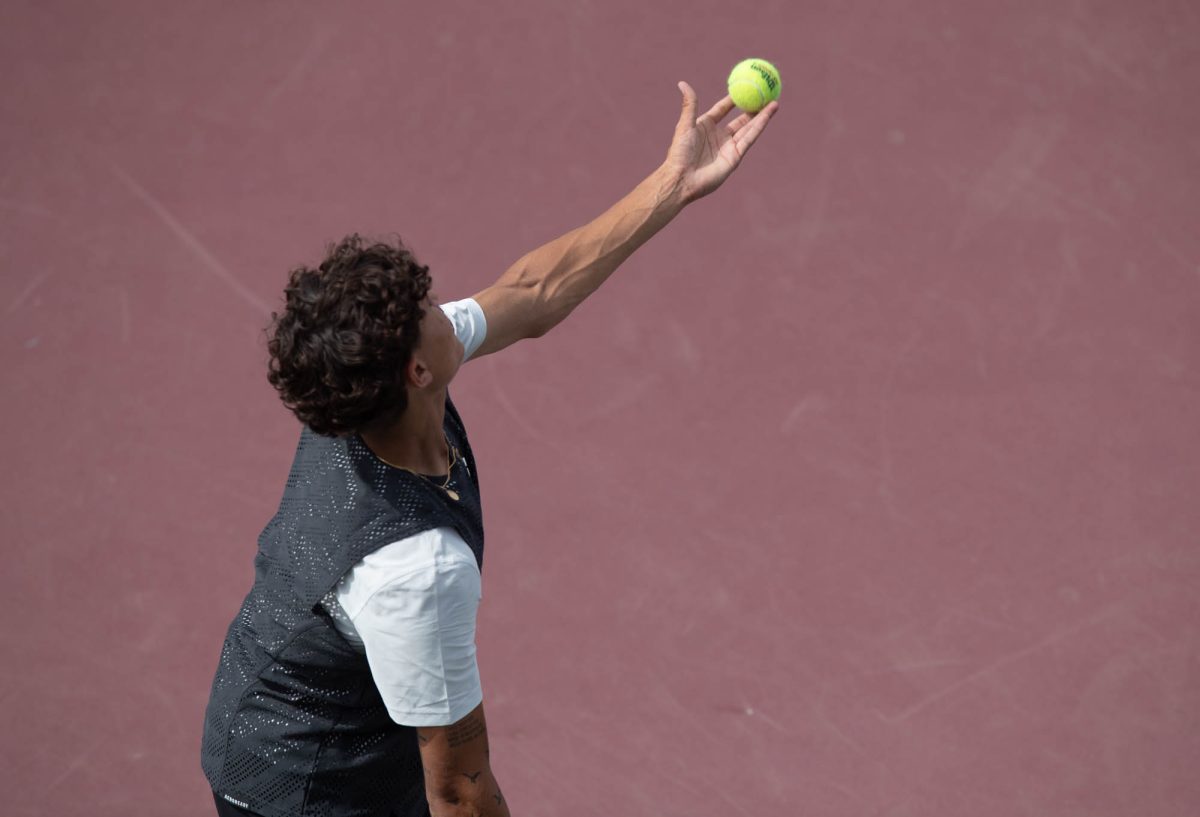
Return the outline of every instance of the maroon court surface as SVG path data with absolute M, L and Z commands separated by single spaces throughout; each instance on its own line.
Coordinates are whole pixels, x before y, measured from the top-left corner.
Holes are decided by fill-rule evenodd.
M 198 760 L 203 712 L 225 629 L 252 583 L 256 535 L 275 509 L 299 430 L 265 381 L 264 329 L 291 266 L 319 261 L 326 245 L 348 233 L 399 234 L 432 269 L 444 300 L 479 291 L 524 253 L 601 213 L 662 161 L 679 109 L 678 79 L 693 83 L 707 108 L 737 60 L 762 55 L 782 69 L 782 109 L 737 175 L 634 255 L 607 286 L 550 335 L 466 366 L 452 387 L 480 459 L 488 537 L 479 649 L 495 769 L 516 816 L 1191 817 L 1200 812 L 1200 19 L 1195 2 L 686 2 L 511 2 L 507 3 L 7 2 L 0 27 L 0 330 L 4 655 L 0 676 L 0 811 L 7 817 L 204 817 L 215 812 Z

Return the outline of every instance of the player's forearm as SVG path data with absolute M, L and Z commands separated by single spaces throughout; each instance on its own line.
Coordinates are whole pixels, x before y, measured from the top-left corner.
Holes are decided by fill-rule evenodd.
M 530 291 L 530 321 L 540 335 L 562 321 L 580 303 L 595 291 L 633 252 L 672 220 L 684 208 L 676 178 L 664 168 L 659 168 L 622 199 L 596 219 L 528 253 L 513 264 L 501 279 Z

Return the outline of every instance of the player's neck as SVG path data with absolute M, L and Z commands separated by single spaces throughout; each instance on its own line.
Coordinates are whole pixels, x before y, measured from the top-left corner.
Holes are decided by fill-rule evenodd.
M 446 395 L 444 389 L 434 394 L 410 390 L 408 406 L 396 424 L 384 431 L 362 434 L 363 440 L 373 452 L 387 463 L 427 475 L 440 475 L 446 473 L 447 457 L 447 444 L 443 427 Z

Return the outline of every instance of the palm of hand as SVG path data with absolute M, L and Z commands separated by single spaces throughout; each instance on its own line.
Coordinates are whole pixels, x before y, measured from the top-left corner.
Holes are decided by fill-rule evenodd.
M 695 200 L 713 191 L 729 177 L 758 137 L 779 105 L 773 102 L 754 116 L 745 112 L 724 126 L 719 121 L 734 108 L 732 100 L 727 95 L 699 118 L 695 117 L 696 101 L 695 94 L 687 83 L 679 83 L 683 96 L 683 109 L 667 158 L 667 164 L 679 177 L 686 200 Z

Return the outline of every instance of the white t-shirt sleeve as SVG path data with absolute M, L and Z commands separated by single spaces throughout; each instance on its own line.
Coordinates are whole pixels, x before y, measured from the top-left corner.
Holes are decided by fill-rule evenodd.
M 456 336 L 464 348 L 464 361 L 469 360 L 485 339 L 487 331 L 486 318 L 480 305 L 472 297 L 440 305 L 443 311 L 453 324 Z
M 469 545 L 451 528 L 437 528 L 385 546 L 356 564 L 339 585 L 337 598 L 362 642 L 374 681 L 393 721 L 406 726 L 445 726 L 457 722 L 483 701 L 475 647 L 476 618 L 481 595 L 481 577 Z

